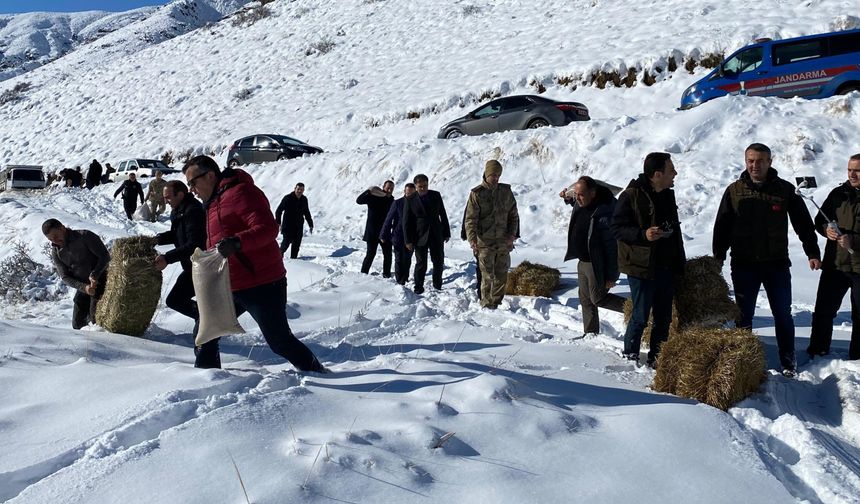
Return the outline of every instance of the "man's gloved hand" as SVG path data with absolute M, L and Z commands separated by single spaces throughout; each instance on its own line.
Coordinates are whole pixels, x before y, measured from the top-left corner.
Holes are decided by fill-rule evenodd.
M 235 236 L 231 236 L 223 239 L 216 243 L 216 249 L 223 257 L 227 258 L 241 250 L 241 243 L 239 238 Z

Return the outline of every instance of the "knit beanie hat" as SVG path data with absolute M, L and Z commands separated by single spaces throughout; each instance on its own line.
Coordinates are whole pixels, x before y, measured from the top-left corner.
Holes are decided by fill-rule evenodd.
M 502 172 L 502 167 L 498 160 L 490 160 L 486 162 L 483 178 L 484 176 L 485 180 L 487 176 L 492 174 L 493 175 L 501 176 Z

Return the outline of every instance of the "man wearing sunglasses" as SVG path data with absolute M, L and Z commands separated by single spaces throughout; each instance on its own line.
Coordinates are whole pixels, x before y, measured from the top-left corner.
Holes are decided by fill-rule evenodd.
M 299 370 L 306 371 L 327 372 L 314 355 L 291 331 L 286 315 L 286 273 L 277 240 L 279 229 L 266 196 L 254 183 L 252 178 L 246 171 L 229 168 L 221 171 L 216 162 L 208 156 L 196 156 L 186 162 L 182 170 L 190 190 L 203 201 L 207 222 L 207 247 L 214 247 L 229 261 L 230 279 L 237 316 L 247 312 L 254 318 L 272 351 L 288 360 Z

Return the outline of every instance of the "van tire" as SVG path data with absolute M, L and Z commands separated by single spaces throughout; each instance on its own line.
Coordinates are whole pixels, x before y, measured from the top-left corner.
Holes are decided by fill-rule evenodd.
M 842 85 L 837 91 L 837 95 L 845 95 L 850 93 L 854 91 L 860 91 L 860 83 L 856 82 L 850 82 Z

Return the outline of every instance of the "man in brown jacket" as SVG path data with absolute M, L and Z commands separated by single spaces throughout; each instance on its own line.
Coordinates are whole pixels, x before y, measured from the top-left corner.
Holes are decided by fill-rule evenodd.
M 496 309 L 504 297 L 510 260 L 510 255 L 519 225 L 519 219 L 516 201 L 509 184 L 499 184 L 503 166 L 496 160 L 486 161 L 482 184 L 471 190 L 467 204 L 464 222 L 467 239 L 477 256 L 482 275 L 481 290 L 481 306 L 490 309 Z
M 90 231 L 68 229 L 56 219 L 47 219 L 42 226 L 42 231 L 51 243 L 51 259 L 62 281 L 75 290 L 72 327 L 79 330 L 90 322 L 95 322 L 95 313 L 97 304 L 103 293 L 110 256 L 108 251 L 100 238 Z

